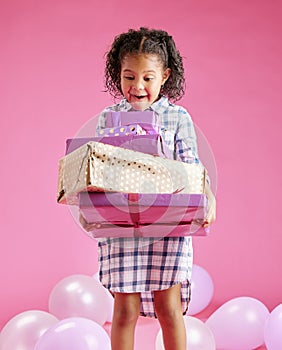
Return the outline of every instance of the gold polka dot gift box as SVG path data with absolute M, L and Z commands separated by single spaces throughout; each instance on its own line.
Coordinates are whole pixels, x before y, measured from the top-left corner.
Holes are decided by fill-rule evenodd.
M 59 160 L 59 172 L 57 201 L 60 203 L 78 205 L 78 194 L 83 191 L 90 192 L 100 191 L 107 192 L 140 193 L 154 194 L 159 193 L 175 194 L 179 193 L 184 194 L 199 194 L 204 193 L 204 189 L 206 177 L 206 171 L 204 167 L 201 163 L 186 163 L 161 157 L 107 144 L 100 142 L 90 141 L 76 149 Z

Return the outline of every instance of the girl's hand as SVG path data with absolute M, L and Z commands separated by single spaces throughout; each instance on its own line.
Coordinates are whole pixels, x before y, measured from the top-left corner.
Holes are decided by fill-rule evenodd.
M 83 216 L 80 213 L 79 217 L 79 221 L 82 227 L 83 228 L 84 228 L 86 232 L 90 232 L 96 230 L 94 229 L 98 229 L 102 226 L 101 225 L 100 223 L 87 223 Z
M 206 183 L 205 189 L 205 193 L 207 196 L 208 201 L 207 212 L 205 220 L 203 226 L 205 228 L 209 226 L 215 221 L 216 217 L 216 200 L 214 195 L 212 192 L 208 183 Z

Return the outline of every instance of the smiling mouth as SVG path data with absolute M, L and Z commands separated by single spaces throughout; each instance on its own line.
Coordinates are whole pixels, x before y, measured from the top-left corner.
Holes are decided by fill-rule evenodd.
M 143 98 L 147 97 L 147 95 L 132 95 L 133 97 L 138 99 L 141 100 Z

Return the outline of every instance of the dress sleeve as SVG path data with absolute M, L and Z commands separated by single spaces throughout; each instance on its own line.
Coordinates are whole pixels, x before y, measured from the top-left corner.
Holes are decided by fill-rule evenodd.
M 175 137 L 175 148 L 176 160 L 177 160 L 189 163 L 197 163 L 201 164 L 198 153 L 198 149 L 197 138 L 193 122 L 191 117 L 187 111 L 183 110 L 181 116 L 180 114 L 180 119 L 177 131 Z M 208 174 L 206 174 L 206 179 L 209 185 L 211 183 L 210 178 Z
M 179 121 L 175 136 L 175 150 L 176 160 L 177 160 L 189 163 L 199 163 L 197 139 L 193 122 L 190 116 L 187 111 L 183 109 L 180 114 L 180 118 Z
M 106 124 L 106 112 L 107 110 L 106 109 L 102 111 L 98 118 L 98 121 L 97 122 L 95 135 L 98 136 L 100 130 L 105 128 Z

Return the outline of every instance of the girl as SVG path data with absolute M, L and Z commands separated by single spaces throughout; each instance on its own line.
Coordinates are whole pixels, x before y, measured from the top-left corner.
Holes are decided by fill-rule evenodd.
M 112 350 L 132 350 L 134 346 L 134 331 L 139 314 L 144 316 L 157 317 L 162 328 L 165 350 L 186 350 L 186 335 L 183 316 L 187 311 L 190 295 L 190 283 L 192 264 L 192 242 L 191 237 L 165 237 L 161 239 L 140 238 L 104 239 L 99 241 L 99 257 L 100 279 L 103 285 L 111 291 L 115 297 L 114 311 L 111 334 Z M 105 126 L 105 112 L 109 110 L 120 111 L 140 110 L 148 109 L 153 110 L 158 117 L 161 125 L 161 135 L 171 151 L 174 155 L 174 159 L 185 162 L 199 162 L 197 151 L 196 137 L 192 120 L 190 116 L 184 108 L 169 102 L 179 100 L 184 95 L 184 74 L 182 58 L 175 46 L 173 39 L 166 31 L 143 28 L 137 30 L 131 30 L 116 37 L 106 57 L 105 80 L 106 89 L 115 97 L 124 96 L 119 103 L 105 109 L 100 116 L 97 127 L 97 132 Z M 209 204 L 205 226 L 210 225 L 215 219 L 215 200 L 208 184 L 206 188 Z

